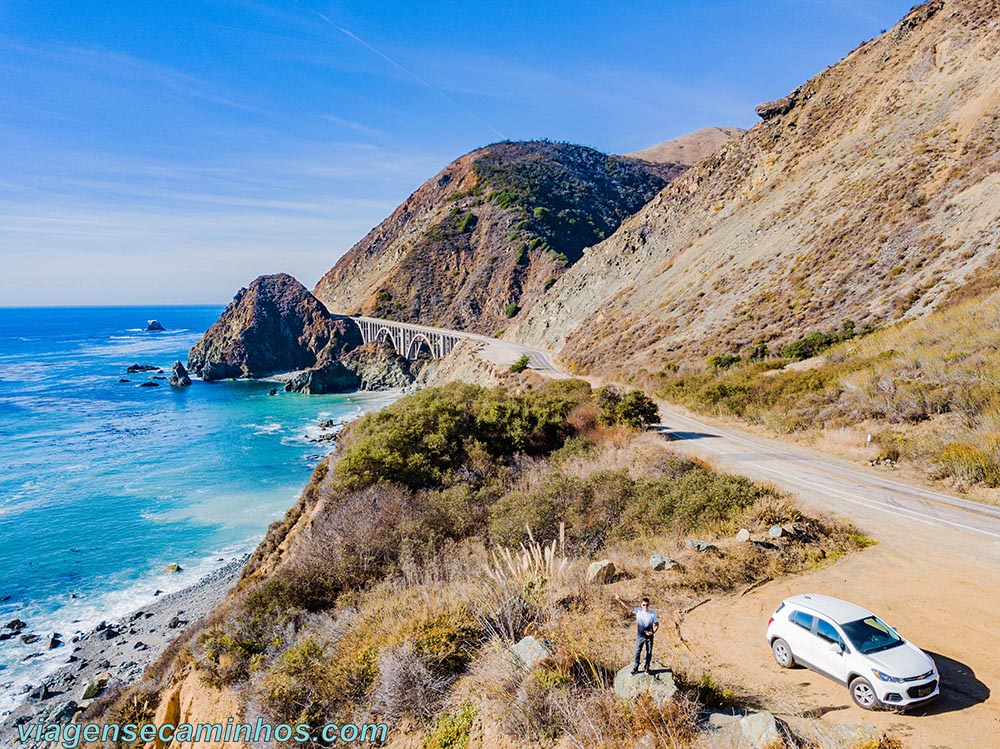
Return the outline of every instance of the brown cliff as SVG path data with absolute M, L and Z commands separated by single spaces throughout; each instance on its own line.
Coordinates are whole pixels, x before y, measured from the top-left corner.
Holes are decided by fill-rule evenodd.
M 207 381 L 232 378 L 257 378 L 283 371 L 307 369 L 316 365 L 319 360 L 335 361 L 342 352 L 355 348 L 361 344 L 360 332 L 351 321 L 332 316 L 320 302 L 299 282 L 287 274 L 258 277 L 247 289 L 241 289 L 219 319 L 189 353 L 189 369 Z
M 938 0 L 917 7 L 890 31 L 863 45 L 762 113 L 768 118 L 675 181 L 604 242 L 590 249 L 507 334 L 561 350 L 563 361 L 594 371 L 656 370 L 673 360 L 742 351 L 761 342 L 770 346 L 847 322 L 880 325 L 923 314 L 974 284 L 980 293 L 998 285 L 1000 234 L 1000 35 L 998 2 Z
M 510 321 L 537 302 L 564 271 L 580 258 L 584 248 L 607 237 L 684 168 L 607 155 L 583 146 L 538 141 L 496 143 L 461 157 L 425 183 L 390 216 L 350 250 L 319 282 L 313 292 L 332 310 L 493 334 L 507 327 Z

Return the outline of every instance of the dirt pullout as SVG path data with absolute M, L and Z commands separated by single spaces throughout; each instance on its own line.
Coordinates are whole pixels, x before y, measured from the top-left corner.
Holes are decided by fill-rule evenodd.
M 907 748 L 943 749 L 995 746 L 1000 732 L 1000 705 L 994 692 L 1000 681 L 1000 559 L 1000 542 L 961 529 L 936 527 L 914 519 L 876 515 L 862 507 L 838 506 L 835 513 L 853 520 L 863 532 L 879 540 L 879 544 L 824 569 L 766 584 L 744 595 L 715 598 L 688 613 L 679 627 L 683 641 L 675 643 L 675 659 L 712 672 L 723 683 L 734 685 L 777 713 L 815 719 L 811 725 L 822 732 L 824 726 L 868 722 L 905 740 Z M 849 600 L 874 611 L 934 658 L 941 673 L 941 697 L 926 707 L 906 713 L 864 711 L 854 706 L 846 688 L 803 667 L 786 671 L 776 666 L 765 638 L 768 619 L 784 597 L 809 591 Z M 830 505 L 821 488 L 810 492 L 800 484 L 794 491 L 811 513 Z M 707 439 L 681 442 L 685 451 L 704 456 L 724 469 L 729 460 L 702 452 Z

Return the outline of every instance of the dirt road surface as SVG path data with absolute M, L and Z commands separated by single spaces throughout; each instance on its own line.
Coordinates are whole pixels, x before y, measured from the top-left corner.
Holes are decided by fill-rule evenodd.
M 675 643 L 676 657 L 708 669 L 723 682 L 741 686 L 778 713 L 817 719 L 821 725 L 870 723 L 900 738 L 915 749 L 962 749 L 1000 747 L 1000 696 L 993 693 L 1000 683 L 1000 512 L 897 482 L 875 469 L 868 471 L 812 451 L 708 424 L 663 403 L 663 423 L 676 448 L 725 469 L 772 482 L 795 494 L 810 511 L 828 512 L 850 520 L 880 543 L 824 569 L 765 584 L 744 595 L 711 600 L 687 614 L 679 627 L 683 642 Z M 806 591 L 841 597 L 873 610 L 934 658 L 942 675 L 942 697 L 928 706 L 908 713 L 864 711 L 854 706 L 846 688 L 807 669 L 784 670 L 776 666 L 765 638 L 768 618 L 784 597 Z

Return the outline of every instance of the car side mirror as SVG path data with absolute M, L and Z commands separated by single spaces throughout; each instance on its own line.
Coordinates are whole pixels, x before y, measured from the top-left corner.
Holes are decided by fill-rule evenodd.
M 839 643 L 833 642 L 829 644 L 829 651 L 839 654 L 843 654 L 844 650 L 843 646 Z

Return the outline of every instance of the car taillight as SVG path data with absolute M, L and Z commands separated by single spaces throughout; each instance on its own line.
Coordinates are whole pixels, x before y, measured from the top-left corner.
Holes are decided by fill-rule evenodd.
M 774 616 L 771 616 L 769 619 L 768 626 L 770 626 L 772 624 L 774 620 Z

